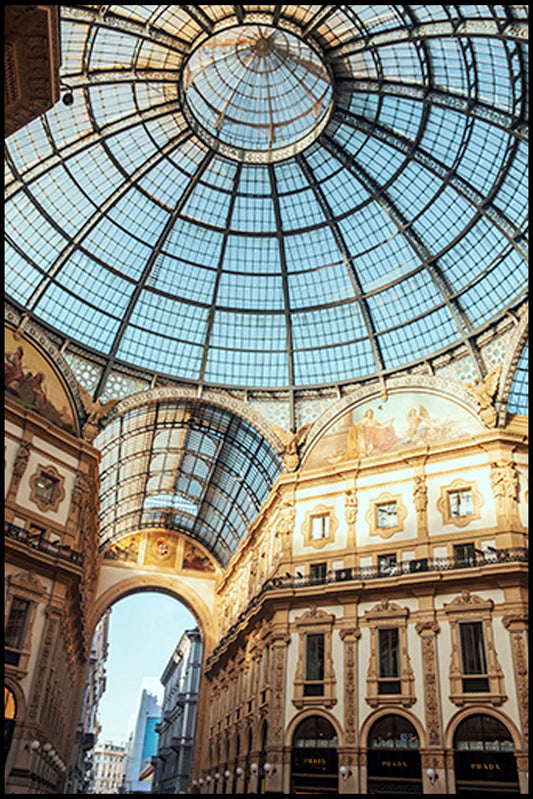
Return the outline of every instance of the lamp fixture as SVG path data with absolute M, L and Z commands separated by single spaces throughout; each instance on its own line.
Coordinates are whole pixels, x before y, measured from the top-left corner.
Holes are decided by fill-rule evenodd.
M 206 779 L 206 783 L 209 784 L 212 780 L 211 776 L 209 775 L 207 775 Z
M 67 106 L 72 106 L 74 102 L 74 96 L 72 91 L 69 87 L 62 83 L 61 82 L 60 87 L 61 91 L 65 91 L 61 98 L 64 105 Z
M 276 766 L 268 762 L 264 764 L 264 770 L 267 775 L 270 775 L 275 773 L 277 769 L 276 770 Z
M 258 764 L 254 762 L 250 765 L 250 769 L 251 773 L 255 775 L 256 774 L 258 773 Z
M 34 740 L 33 740 L 29 746 L 30 749 L 34 751 L 38 750 L 40 747 L 40 741 L 36 739 Z
M 231 772 L 228 770 L 227 769 L 224 773 L 224 777 L 227 779 L 229 779 L 231 776 Z
M 243 770 L 239 765 L 236 769 L 236 774 L 239 778 L 243 773 Z
M 426 774 L 431 784 L 433 785 L 438 778 L 438 775 L 433 768 L 429 768 L 426 770 Z
M 215 772 L 215 777 L 214 777 L 216 781 L 219 781 L 221 779 L 221 775 L 218 771 L 216 774 Z
M 203 778 L 200 778 L 198 781 L 198 783 L 201 787 L 204 783 L 204 782 Z
M 50 742 L 46 742 L 43 747 L 43 750 L 46 752 L 50 752 L 50 751 L 52 748 L 52 746 Z
M 339 772 L 343 780 L 347 780 L 352 774 L 352 771 L 345 765 L 341 765 L 339 768 Z

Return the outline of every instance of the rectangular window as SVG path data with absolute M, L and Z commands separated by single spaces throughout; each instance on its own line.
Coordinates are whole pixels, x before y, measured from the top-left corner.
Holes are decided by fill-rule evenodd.
M 304 685 L 304 696 L 322 696 L 324 691 L 324 658 L 325 644 L 323 632 L 316 634 L 306 634 L 306 654 L 305 675 L 306 685 Z
M 312 582 L 320 583 L 324 583 L 326 581 L 327 573 L 327 563 L 318 563 L 310 565 L 310 578 Z
M 476 565 L 476 555 L 474 543 L 466 543 L 468 544 L 454 545 L 454 559 L 456 567 L 467 567 Z
M 448 492 L 448 497 L 450 517 L 462 517 L 472 515 L 474 513 L 472 492 L 471 489 L 462 489 L 459 490 Z
M 311 536 L 313 540 L 317 540 L 327 538 L 329 537 L 329 523 L 330 519 L 329 514 L 322 514 L 311 517 Z
M 379 672 L 378 689 L 378 693 L 383 694 L 401 694 L 400 669 L 399 632 L 398 628 L 384 628 L 378 630 Z
M 6 628 L 5 637 L 5 644 L 7 647 L 19 650 L 23 648 L 28 623 L 31 604 L 28 600 L 22 599 L 18 597 L 14 597 L 12 601 Z
M 489 692 L 489 683 L 487 675 L 487 666 L 482 622 L 467 622 L 459 624 L 463 672 L 463 692 Z
M 376 505 L 376 522 L 377 528 L 382 529 L 398 526 L 397 506 L 396 502 Z
M 43 502 L 50 504 L 53 503 L 55 495 L 59 482 L 57 479 L 47 474 L 41 473 L 37 479 L 35 485 L 35 496 Z

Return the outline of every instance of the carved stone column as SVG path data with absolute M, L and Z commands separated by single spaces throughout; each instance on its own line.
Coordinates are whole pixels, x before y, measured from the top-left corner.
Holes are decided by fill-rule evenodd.
M 502 620 L 504 625 L 508 630 L 510 634 L 513 663 L 517 696 L 523 737 L 526 745 L 528 742 L 528 659 L 526 639 L 528 624 L 524 614 L 511 614 L 513 615 L 504 616 Z
M 272 661 L 272 693 L 270 727 L 272 736 L 271 741 L 272 745 L 283 745 L 284 725 L 286 659 L 287 647 L 290 641 L 290 635 L 279 634 L 271 641 Z
M 339 782 L 339 793 L 353 794 L 359 792 L 359 767 L 357 755 L 358 735 L 358 704 L 357 699 L 358 669 L 357 643 L 361 635 L 360 627 L 355 626 L 340 630 L 340 637 L 344 644 L 344 678 L 343 676 L 345 745 L 341 755 L 339 751 L 339 767 L 343 765 L 348 769 L 347 777 Z
M 415 627 L 416 631 L 421 636 L 424 685 L 424 693 L 426 720 L 427 740 L 428 747 L 440 747 L 442 744 L 440 724 L 440 707 L 438 685 L 437 660 L 435 641 L 436 634 L 440 631 L 438 624 L 432 620 L 418 622 Z

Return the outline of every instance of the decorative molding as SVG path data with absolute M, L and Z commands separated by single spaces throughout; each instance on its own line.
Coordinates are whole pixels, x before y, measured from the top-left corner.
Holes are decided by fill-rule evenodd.
M 408 607 L 401 607 L 385 598 L 370 610 L 365 611 L 365 619 L 369 622 L 371 650 L 366 679 L 367 687 L 366 702 L 372 707 L 400 705 L 405 708 L 412 707 L 417 701 L 414 691 L 414 675 L 408 651 L 407 624 L 410 611 Z M 400 666 L 398 680 L 400 684 L 400 694 L 379 694 L 378 637 L 379 629 L 385 627 L 398 627 L 399 634 Z
M 299 637 L 298 660 L 293 683 L 294 687 L 293 704 L 300 709 L 306 707 L 333 707 L 337 701 L 335 692 L 336 680 L 332 652 L 332 634 L 337 618 L 334 614 L 329 614 L 314 605 L 294 621 L 293 625 Z M 318 634 L 324 634 L 324 665 L 323 694 L 316 696 L 305 695 L 306 638 L 308 634 Z
M 488 703 L 498 707 L 508 699 L 504 692 L 504 678 L 502 669 L 499 663 L 494 643 L 492 620 L 494 602 L 490 599 L 486 600 L 476 595 L 472 595 L 469 589 L 464 589 L 461 594 L 450 602 L 444 604 L 444 611 L 449 619 L 452 645 L 449 670 L 450 692 L 450 700 L 455 704 L 460 707 L 466 704 L 479 704 Z M 460 645 L 459 623 L 467 621 L 482 621 L 487 661 L 487 674 L 482 676 L 487 678 L 489 686 L 489 692 L 463 692 L 463 678 L 470 676 L 463 673 Z
M 440 629 L 436 621 L 431 619 L 419 622 L 415 626 L 415 630 L 421 637 L 424 686 L 427 740 L 428 746 L 442 746 L 440 722 L 440 710 L 438 684 L 436 647 L 435 638 Z
M 481 508 L 485 501 L 483 495 L 478 489 L 476 481 L 472 480 L 466 482 L 463 478 L 458 478 L 451 483 L 445 486 L 441 486 L 439 499 L 437 501 L 436 505 L 442 517 L 442 524 L 452 524 L 457 527 L 465 527 L 472 521 L 481 519 Z M 472 495 L 473 513 L 465 516 L 450 516 L 449 493 L 461 490 L 470 490 Z
M 311 510 L 306 512 L 305 519 L 301 529 L 305 546 L 311 546 L 316 549 L 322 549 L 326 544 L 335 543 L 335 533 L 339 526 L 339 521 L 335 515 L 335 511 L 333 507 L 324 505 L 318 505 Z M 315 539 L 312 536 L 312 519 L 318 517 L 327 516 L 329 520 L 328 536 L 323 538 Z
M 57 512 L 59 505 L 65 496 L 65 492 L 64 485 L 65 479 L 55 467 L 51 465 L 45 465 L 39 464 L 36 471 L 30 478 L 29 482 L 31 491 L 30 496 L 30 500 L 36 504 L 40 511 L 45 512 Z M 50 501 L 44 500 L 37 495 L 38 482 L 41 477 L 48 477 L 57 482 L 53 495 Z
M 365 515 L 365 519 L 369 526 L 369 532 L 370 536 L 378 536 L 383 539 L 390 539 L 395 533 L 404 531 L 404 522 L 408 513 L 406 506 L 402 503 L 402 499 L 401 495 L 393 495 L 388 492 L 384 492 L 378 497 L 370 501 L 368 510 Z M 396 504 L 397 522 L 396 526 L 386 527 L 378 527 L 377 512 L 378 505 Z

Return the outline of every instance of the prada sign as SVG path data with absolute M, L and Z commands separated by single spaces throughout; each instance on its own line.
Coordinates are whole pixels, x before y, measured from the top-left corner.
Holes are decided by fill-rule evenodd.
M 515 756 L 511 753 L 476 751 L 455 752 L 455 765 L 456 779 L 460 780 L 498 782 L 518 782 Z
M 368 750 L 368 770 L 369 776 L 390 777 L 407 777 L 412 779 L 416 779 L 420 778 L 420 755 L 418 751 L 389 748 L 391 749 Z

